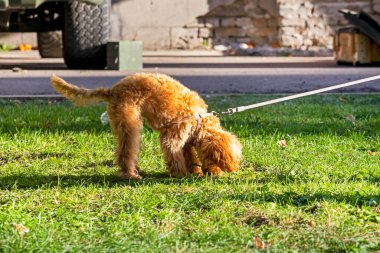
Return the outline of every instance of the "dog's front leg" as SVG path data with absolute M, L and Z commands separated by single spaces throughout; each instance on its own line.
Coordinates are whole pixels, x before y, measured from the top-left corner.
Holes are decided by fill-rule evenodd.
M 160 140 L 163 153 L 166 162 L 168 167 L 170 176 L 175 177 L 182 177 L 190 175 L 187 169 L 185 158 L 183 150 L 185 141 L 181 139 L 171 137 L 171 138 L 161 136 Z
M 192 174 L 195 174 L 199 176 L 204 176 L 204 174 L 202 170 L 202 166 L 201 162 L 198 157 L 197 152 L 194 146 L 188 143 L 187 143 L 184 148 L 184 155 L 185 157 L 187 170 Z

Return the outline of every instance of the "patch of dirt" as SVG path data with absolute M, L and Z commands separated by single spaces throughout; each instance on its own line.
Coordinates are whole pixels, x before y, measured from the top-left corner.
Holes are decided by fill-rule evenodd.
M 245 216 L 240 219 L 240 222 L 243 223 L 257 227 L 264 226 L 262 225 L 267 225 L 271 222 L 270 221 L 265 215 L 258 211 L 253 209 L 250 209 L 245 215 Z

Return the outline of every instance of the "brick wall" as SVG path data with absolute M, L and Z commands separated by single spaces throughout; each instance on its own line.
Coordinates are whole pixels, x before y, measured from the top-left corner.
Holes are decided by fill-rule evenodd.
M 316 48 L 332 48 L 333 44 L 333 36 L 336 30 L 340 27 L 346 26 L 349 24 L 337 10 L 345 8 L 355 10 L 361 10 L 365 11 L 378 21 L 380 21 L 380 0 L 240 0 L 220 1 L 214 0 L 214 4 L 207 13 L 198 17 L 199 25 L 199 36 L 211 44 L 249 43 L 258 46 L 288 47 L 289 48 L 306 50 Z
M 278 37 L 277 39 L 278 30 L 277 11 L 276 0 L 268 0 L 264 1 L 260 0 L 237 0 L 228 2 L 230 3 L 217 5 L 207 13 L 197 18 L 200 23 L 204 24 L 204 27 L 210 27 L 209 36 L 207 38 L 211 39 L 213 44 L 225 44 L 230 42 L 249 43 L 261 45 L 266 44 L 272 45 L 278 43 Z
M 312 0 L 308 1 L 302 0 L 278 0 L 279 16 L 279 27 L 278 36 L 280 44 L 285 47 L 304 49 L 323 47 L 332 48 L 333 40 L 333 36 L 336 30 L 340 27 L 350 25 L 337 10 L 341 9 L 363 10 L 371 14 L 374 14 L 372 7 L 372 1 L 348 0 Z

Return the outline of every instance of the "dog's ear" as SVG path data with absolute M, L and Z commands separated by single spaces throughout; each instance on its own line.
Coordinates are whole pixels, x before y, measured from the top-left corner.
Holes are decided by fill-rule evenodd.
M 217 165 L 222 170 L 228 172 L 232 172 L 238 170 L 242 154 L 242 147 L 238 139 L 232 134 L 220 128 L 221 129 L 213 129 L 212 134 L 208 135 L 202 142 L 200 146 L 200 150 L 202 155 L 207 162 L 206 166 L 211 165 Z
M 226 161 L 224 162 L 227 164 L 226 171 L 232 170 L 230 172 L 238 170 L 240 162 L 242 155 L 242 146 L 237 137 L 232 134 L 228 132 L 224 132 L 224 138 L 225 142 L 224 142 L 226 146 L 229 146 L 224 149 L 225 154 L 224 155 Z

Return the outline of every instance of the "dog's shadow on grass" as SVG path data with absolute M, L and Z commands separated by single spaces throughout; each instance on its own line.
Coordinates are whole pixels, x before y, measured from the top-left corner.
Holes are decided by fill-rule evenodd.
M 191 176 L 186 178 L 170 178 L 166 172 L 142 172 L 143 180 L 128 180 L 120 178 L 113 173 L 105 175 L 94 174 L 76 175 L 71 174 L 61 175 L 28 175 L 24 174 L 18 175 L 0 176 L 0 190 L 23 190 L 44 189 L 81 187 L 86 188 L 90 187 L 99 188 L 128 187 L 132 187 L 136 188 L 157 185 L 174 185 L 178 186 L 182 185 L 187 186 L 190 184 L 201 184 L 211 179 L 215 184 L 228 185 L 235 185 L 239 183 L 244 185 L 253 183 L 263 185 L 255 190 L 245 192 L 239 191 L 235 194 L 226 193 L 221 193 L 216 197 L 225 198 L 237 202 L 257 202 L 276 203 L 283 206 L 290 205 L 300 207 L 307 207 L 316 203 L 325 202 L 331 202 L 342 203 L 354 206 L 366 206 L 375 204 L 380 202 L 380 194 L 375 194 L 363 195 L 358 192 L 340 193 L 335 193 L 321 190 L 313 193 L 300 193 L 291 191 L 287 191 L 280 193 L 271 192 L 266 185 L 267 182 L 251 180 L 245 181 L 241 178 L 229 177 L 216 178 Z M 373 177 L 370 181 L 375 184 L 380 183 L 380 177 Z M 281 180 L 277 183 L 286 183 Z
M 64 188 L 81 187 L 85 188 L 90 187 L 101 188 L 124 187 L 143 187 L 161 184 L 168 185 L 183 185 L 187 186 L 191 183 L 201 183 L 208 180 L 207 177 L 190 177 L 181 179 L 175 178 L 170 178 L 165 172 L 147 173 L 142 180 L 127 180 L 120 178 L 115 175 L 35 175 L 16 175 L 1 177 L 0 186 L 0 190 L 20 190 L 41 189 Z M 257 191 L 241 192 L 235 194 L 221 193 L 217 197 L 231 200 L 237 203 L 257 202 L 274 203 L 283 206 L 289 205 L 303 208 L 314 206 L 318 210 L 320 202 L 330 202 L 347 204 L 353 206 L 359 207 L 364 206 L 371 206 L 380 202 L 380 194 L 361 195 L 360 193 L 335 193 L 327 191 L 318 191 L 311 194 L 288 191 L 281 193 L 276 193 L 258 188 Z M 213 180 L 217 183 L 220 179 L 220 184 L 229 184 L 236 183 L 236 180 L 214 178 Z M 375 179 L 380 183 L 380 178 Z M 309 212 L 314 212 L 313 207 Z
M 0 177 L 0 190 L 32 189 L 47 188 L 52 188 L 56 187 L 63 188 L 67 188 L 79 186 L 84 187 L 94 186 L 99 188 L 105 187 L 124 186 L 137 187 L 157 184 L 174 185 L 178 185 L 201 180 L 205 180 L 203 178 L 192 176 L 185 178 L 170 178 L 166 172 L 155 172 L 153 173 L 141 173 L 143 180 L 130 180 L 121 178 L 113 174 L 101 175 L 97 174 L 77 175 L 13 175 Z

